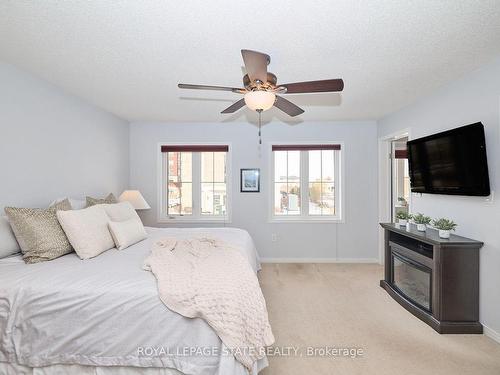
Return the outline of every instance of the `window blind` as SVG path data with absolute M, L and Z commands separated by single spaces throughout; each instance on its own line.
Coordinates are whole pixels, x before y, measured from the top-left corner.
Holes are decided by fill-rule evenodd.
M 341 145 L 339 144 L 314 144 L 306 145 L 308 144 L 301 145 L 303 144 L 297 145 L 272 145 L 272 151 L 299 151 L 322 150 L 341 150 Z
M 408 158 L 408 154 L 406 149 L 396 149 L 395 152 L 395 158 L 398 159 L 406 159 Z
M 162 153 L 171 152 L 229 152 L 229 146 L 225 145 L 164 145 L 160 147 Z

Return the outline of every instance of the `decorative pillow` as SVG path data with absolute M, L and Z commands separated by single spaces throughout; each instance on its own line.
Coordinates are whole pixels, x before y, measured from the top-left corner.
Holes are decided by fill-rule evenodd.
M 95 206 L 93 205 L 102 204 L 111 204 L 118 203 L 118 201 L 115 196 L 111 193 L 109 194 L 105 198 L 99 199 L 101 198 L 95 198 L 87 196 L 86 199 L 86 207 Z
M 72 246 L 73 246 L 78 256 L 82 259 L 88 259 L 94 257 L 115 246 L 113 239 L 108 228 L 108 223 L 109 219 L 101 205 L 98 205 L 80 210 L 68 211 L 57 211 L 57 217 Z
M 85 208 L 87 205 L 87 203 L 85 199 L 76 199 L 70 198 L 64 197 L 66 198 L 59 198 L 51 202 L 50 206 L 52 206 L 55 204 L 65 200 L 66 199 L 68 199 L 71 206 L 73 210 L 77 210 Z
M 4 258 L 17 253 L 21 251 L 20 247 L 16 239 L 8 220 L 6 216 L 0 216 L 0 259 Z
M 122 250 L 134 244 L 147 238 L 147 234 L 141 221 L 134 218 L 124 221 L 117 222 L 111 221 L 108 223 L 111 234 L 118 250 Z
M 141 222 L 141 220 L 135 209 L 133 207 L 131 203 L 127 201 L 114 204 L 103 204 L 102 206 L 107 214 L 111 221 L 121 222 L 122 221 L 126 221 L 131 219 L 135 219 Z
M 71 210 L 71 205 L 67 199 L 47 209 L 34 208 L 22 208 L 6 207 L 5 210 L 11 226 L 23 254 L 23 258 L 26 263 L 35 263 L 54 259 L 66 254 L 72 252 L 72 248 L 56 216 L 57 212 L 63 212 L 67 210 Z

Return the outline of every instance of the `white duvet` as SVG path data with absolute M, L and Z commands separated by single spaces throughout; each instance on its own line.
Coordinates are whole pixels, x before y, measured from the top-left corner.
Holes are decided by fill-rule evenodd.
M 73 364 L 98 367 L 105 366 L 117 366 L 116 371 L 123 371 L 123 366 L 168 368 L 177 370 L 184 374 L 203 375 L 242 375 L 247 373 L 244 367 L 232 356 L 226 355 L 222 342 L 212 329 L 200 318 L 189 319 L 169 310 L 159 299 L 154 275 L 142 269 L 143 260 L 149 255 L 153 240 L 163 237 L 189 238 L 195 235 L 206 235 L 220 238 L 240 249 L 256 272 L 259 265 L 256 252 L 251 238 L 246 231 L 232 228 L 194 229 L 169 229 L 148 228 L 149 238 L 122 251 L 112 249 L 95 258 L 82 261 L 73 253 L 49 262 L 27 265 L 19 258 L 8 258 L 0 261 L 0 373 L 7 372 L 8 362 L 18 367 L 37 368 L 58 364 L 66 365 Z M 267 365 L 265 357 L 254 365 L 254 374 Z M 173 370 L 167 373 L 178 373 Z

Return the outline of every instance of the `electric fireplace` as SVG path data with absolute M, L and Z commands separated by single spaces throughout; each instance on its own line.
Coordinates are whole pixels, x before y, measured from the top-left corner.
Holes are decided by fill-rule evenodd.
M 417 231 L 415 225 L 401 227 L 397 224 L 390 223 L 384 224 L 385 242 L 384 256 L 385 260 L 384 279 L 380 281 L 380 285 L 401 305 L 410 312 L 440 333 L 482 333 L 482 326 L 479 321 L 479 250 L 484 243 L 463 237 L 453 235 L 448 239 L 440 239 L 435 229 L 428 229 L 424 232 Z
M 392 286 L 407 298 L 420 307 L 428 311 L 432 311 L 431 306 L 431 298 L 432 274 L 432 270 L 424 265 L 419 263 L 416 261 L 402 255 L 396 251 L 391 251 L 392 261 Z

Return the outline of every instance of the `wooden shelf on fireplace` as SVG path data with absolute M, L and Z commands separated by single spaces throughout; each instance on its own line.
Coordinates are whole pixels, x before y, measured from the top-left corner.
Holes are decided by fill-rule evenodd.
M 385 236 L 385 261 L 384 280 L 380 280 L 380 286 L 386 290 L 390 296 L 411 313 L 429 325 L 439 333 L 483 333 L 483 328 L 479 321 L 479 251 L 484 243 L 456 235 L 451 235 L 449 239 L 441 239 L 435 229 L 428 229 L 424 232 L 419 232 L 413 224 L 401 227 L 397 224 L 391 223 L 381 223 Z M 426 295 L 428 306 L 424 306 L 418 301 L 413 299 L 397 286 L 394 277 L 394 259 L 407 261 L 408 266 L 423 270 L 422 274 L 429 275 L 429 289 Z

